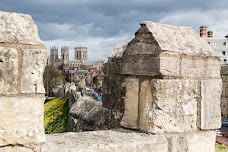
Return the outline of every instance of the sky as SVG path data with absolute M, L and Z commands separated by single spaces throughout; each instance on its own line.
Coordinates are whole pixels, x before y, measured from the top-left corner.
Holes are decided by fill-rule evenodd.
M 140 21 L 151 21 L 160 23 L 177 25 L 182 26 L 191 26 L 195 31 L 199 33 L 199 26 L 204 25 L 214 32 L 214 37 L 219 38 L 224 38 L 225 35 L 228 35 L 228 4 L 227 0 L 146 0 L 0 0 L 0 11 L 23 13 L 31 15 L 38 28 L 40 36 L 49 50 L 50 46 L 56 46 L 60 47 L 65 45 L 70 47 L 70 59 L 73 60 L 73 48 L 81 46 L 88 48 L 89 60 L 91 61 L 101 59 L 106 59 L 108 55 L 110 55 L 116 45 L 129 42 L 134 37 L 134 33 L 140 28 Z

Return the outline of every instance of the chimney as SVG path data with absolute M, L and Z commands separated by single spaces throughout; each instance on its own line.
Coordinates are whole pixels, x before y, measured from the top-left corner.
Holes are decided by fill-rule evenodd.
M 207 34 L 208 39 L 209 38 L 213 38 L 213 31 L 208 31 Z
M 205 38 L 206 38 L 207 34 L 207 27 L 205 26 L 200 26 L 200 37 Z

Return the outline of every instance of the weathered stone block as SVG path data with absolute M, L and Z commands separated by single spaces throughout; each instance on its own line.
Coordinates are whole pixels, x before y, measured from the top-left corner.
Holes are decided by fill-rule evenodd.
M 4 147 L 0 148 L 0 151 L 3 152 L 34 152 L 34 150 L 30 148 L 28 148 L 21 146 L 6 146 L 8 147 Z
M 17 89 L 18 68 L 18 61 L 17 50 L 12 48 L 6 48 L 0 47 L 0 87 L 0 94 L 15 94 L 18 92 Z
M 109 131 L 98 131 L 78 133 L 65 133 L 59 134 L 47 135 L 47 142 L 43 146 L 41 151 L 44 152 L 68 151 L 87 152 L 140 152 L 168 152 L 168 144 L 166 139 L 164 135 L 151 135 L 132 132 Z
M 200 115 L 199 119 L 200 124 L 197 125 L 202 129 L 208 130 L 211 129 L 217 129 L 221 127 L 221 110 L 220 105 L 221 91 L 222 83 L 221 79 L 213 79 L 209 80 L 202 80 L 201 83 L 201 101 L 199 107 Z
M 143 81 L 140 87 L 140 101 L 139 106 L 139 129 L 148 132 L 156 133 L 169 132 L 184 132 L 189 131 L 196 130 L 197 106 L 197 99 L 199 96 L 199 85 L 198 81 L 194 80 L 181 80 L 175 79 L 167 80 L 156 79 L 149 81 Z
M 165 56 L 167 57 L 161 57 L 159 58 L 160 62 L 159 66 L 158 70 L 159 68 L 159 73 L 163 76 L 180 76 L 180 64 L 181 60 L 177 57 L 171 57 Z
M 199 36 L 191 27 L 178 26 L 163 24 L 156 23 L 148 21 L 143 21 L 145 22 L 141 22 L 141 27 L 136 33 L 136 37 L 140 37 L 138 42 L 137 40 L 135 45 L 140 45 L 140 42 L 145 42 L 144 40 L 146 35 L 150 35 L 145 38 L 147 38 L 149 42 L 150 41 L 154 40 L 162 51 L 178 53 L 183 54 L 197 54 L 203 56 L 213 56 L 218 58 L 219 56 L 210 46 L 207 42 L 200 37 Z M 140 52 L 147 52 L 143 54 L 149 54 L 152 52 L 144 47 Z M 126 48 L 126 54 L 128 48 Z M 155 51 L 159 51 L 158 49 Z M 154 45 L 153 43 L 150 44 Z
M 33 21 L 31 16 L 30 15 L 14 13 L 10 12 L 0 12 L 0 21 L 1 19 L 0 26 L 0 42 L 13 43 L 33 44 L 43 44 L 43 43 L 40 39 L 37 28 Z
M 43 106 L 44 98 L 36 97 L 0 97 L 0 114 L 1 112 L 0 119 L 0 146 L 19 144 L 19 145 L 28 144 L 40 143 L 45 141 L 44 129 L 43 122 Z
M 44 69 L 46 65 L 47 59 L 47 50 L 39 49 L 26 49 L 24 50 L 23 51 L 23 59 L 22 70 L 21 89 L 21 93 L 45 93 L 45 91 L 43 85 L 43 77 Z
M 181 73 L 180 73 L 182 77 L 199 78 L 220 78 L 220 67 L 221 67 L 219 59 L 207 58 L 197 58 L 191 57 L 189 58 L 182 58 L 181 63 L 181 70 L 180 68 Z
M 169 140 L 169 148 L 170 152 L 214 152 L 215 148 L 214 144 L 215 142 L 216 135 L 215 131 L 200 131 L 198 132 L 187 133 L 181 134 L 177 134 L 167 135 L 167 136 Z
M 159 69 L 160 61 L 158 57 L 156 57 L 148 55 L 130 55 L 123 58 L 122 69 L 121 74 L 139 75 L 143 75 L 156 76 L 160 75 Z
M 121 124 L 123 127 L 132 128 L 136 129 L 137 128 L 138 120 L 138 103 L 139 85 L 139 79 L 137 78 L 127 78 L 125 79 L 126 85 L 126 92 L 124 102 L 125 103 L 124 114 L 123 118 L 121 122 Z

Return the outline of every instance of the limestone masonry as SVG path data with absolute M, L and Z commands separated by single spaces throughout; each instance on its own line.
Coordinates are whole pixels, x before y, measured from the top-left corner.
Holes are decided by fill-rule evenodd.
M 47 50 L 43 43 L 40 39 L 38 33 L 37 28 L 32 19 L 29 15 L 20 14 L 4 12 L 0 12 L 0 114 L 0 151 L 6 152 L 23 151 L 21 152 L 40 151 L 40 146 L 45 142 L 45 138 L 43 122 L 43 104 L 45 91 L 43 85 L 43 74 L 47 59 Z
M 190 27 L 181 27 L 150 22 L 142 22 L 139 30 L 135 33 L 135 37 L 127 44 L 118 46 L 108 60 L 104 67 L 105 72 L 103 97 L 102 104 L 80 100 L 80 95 L 76 92 L 71 92 L 70 105 L 72 105 L 69 118 L 73 121 L 69 129 L 83 131 L 77 128 L 79 122 L 84 125 L 84 130 L 91 130 L 103 128 L 109 128 L 113 130 L 94 131 L 79 133 L 68 133 L 47 135 L 47 141 L 45 142 L 43 119 L 43 105 L 44 99 L 43 74 L 47 59 L 47 51 L 38 34 L 37 28 L 32 19 L 29 15 L 4 12 L 0 12 L 0 128 L 0 152 L 67 152 L 71 151 L 86 152 L 130 152 L 214 152 L 214 147 L 216 135 L 215 129 L 220 128 L 221 124 L 220 95 L 221 97 L 220 58 L 211 48 L 208 43 L 198 36 L 196 32 Z M 90 124 L 86 127 L 83 122 Z
M 141 23 L 141 27 L 135 34 L 135 38 L 128 43 L 127 46 L 118 47 L 110 57 L 104 67 L 105 76 L 103 106 L 111 110 L 111 120 L 110 125 L 114 128 L 122 127 L 134 129 L 156 134 L 164 134 L 167 138 L 169 145 L 169 152 L 182 151 L 214 151 L 215 134 L 214 130 L 221 127 L 221 118 L 220 101 L 221 93 L 220 62 L 219 55 L 214 52 L 208 43 L 198 36 L 196 32 L 190 27 L 181 27 L 162 24 L 147 21 Z M 209 146 L 205 149 L 196 148 L 199 141 Z M 179 146 L 180 142 L 182 146 Z

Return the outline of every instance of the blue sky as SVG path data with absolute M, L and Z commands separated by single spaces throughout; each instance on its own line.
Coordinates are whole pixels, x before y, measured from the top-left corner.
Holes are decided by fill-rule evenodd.
M 218 0 L 214 1 L 202 0 L 138 0 L 113 0 L 111 1 L 105 0 L 38 0 L 0 0 L 0 11 L 5 11 L 29 14 L 32 16 L 39 29 L 39 35 L 46 45 L 48 49 L 52 46 L 60 46 L 66 45 L 70 47 L 72 59 L 73 61 L 73 48 L 79 46 L 84 46 L 88 47 L 89 55 L 89 60 L 104 59 L 111 53 L 114 47 L 118 44 L 129 42 L 134 36 L 134 34 L 140 26 L 139 25 L 141 21 L 149 20 L 155 22 L 193 27 L 198 33 L 200 25 L 206 25 L 208 29 L 214 31 L 214 36 L 218 38 L 223 37 L 228 34 L 228 5 L 227 0 Z

